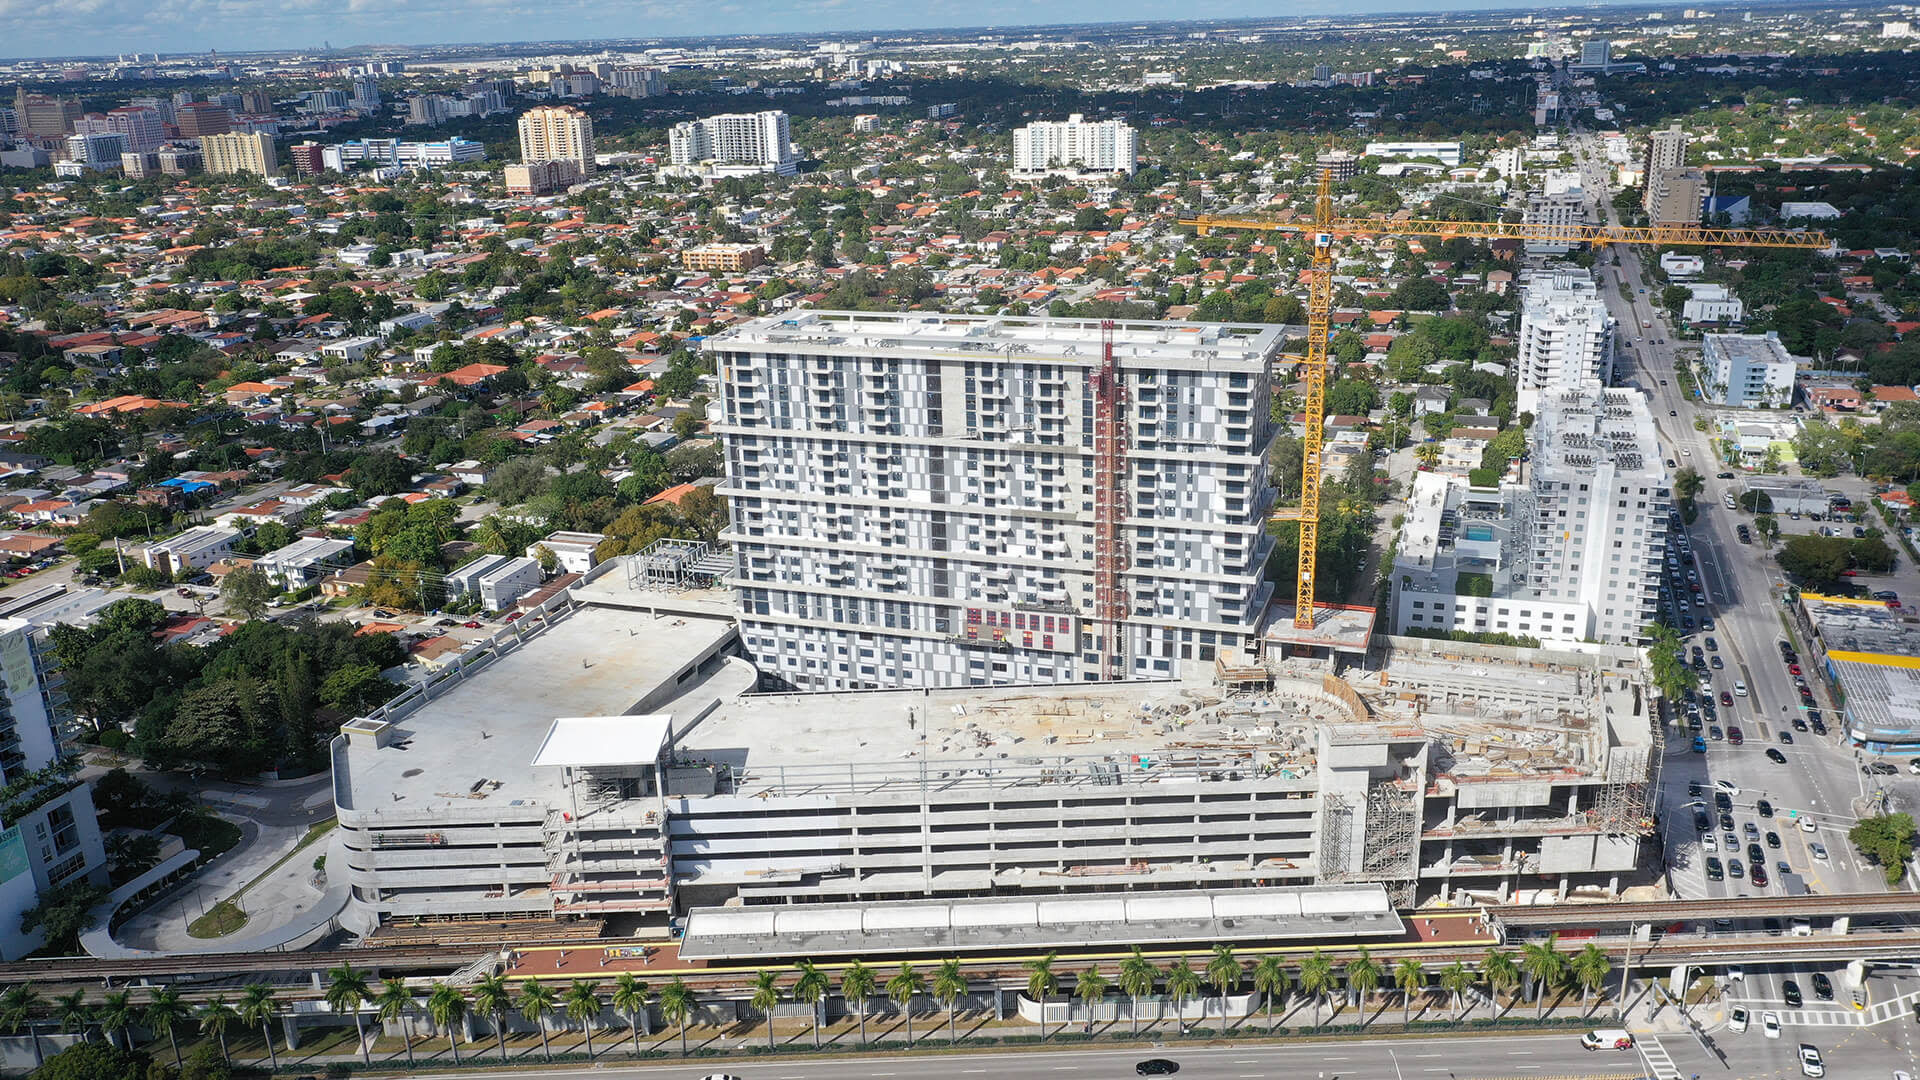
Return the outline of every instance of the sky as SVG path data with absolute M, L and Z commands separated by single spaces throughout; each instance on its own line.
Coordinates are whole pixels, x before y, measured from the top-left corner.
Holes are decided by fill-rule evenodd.
M 317 49 L 328 40 L 337 48 L 371 44 L 497 43 L 536 40 L 723 35 L 737 33 L 792 33 L 1073 23 L 1094 19 L 1111 22 L 1260 17 L 1283 13 L 1269 0 L 1187 0 L 1174 9 L 1150 0 L 1112 0 L 1096 5 L 1052 0 L 612 0 L 85 0 L 0 0 L 0 57 L 70 57 L 134 52 L 203 53 L 208 50 Z M 1427 11 L 1516 6 L 1513 0 L 1296 0 L 1282 10 L 1288 16 L 1360 11 Z

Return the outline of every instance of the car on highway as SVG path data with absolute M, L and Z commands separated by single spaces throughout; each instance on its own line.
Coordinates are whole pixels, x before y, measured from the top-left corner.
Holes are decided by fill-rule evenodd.
M 1734 828 L 1734 824 L 1730 813 L 1722 811 L 1719 816 L 1720 827 L 1731 836 Z
M 1747 846 L 1747 852 L 1748 858 L 1751 863 L 1758 864 L 1763 863 L 1765 858 L 1762 850 L 1760 846 L 1757 842 L 1750 842 Z
M 1731 746 L 1739 746 L 1744 744 L 1744 737 L 1742 729 L 1737 726 L 1730 725 L 1727 729 L 1727 741 Z
M 1799 818 L 1801 831 L 1808 833 L 1817 832 L 1817 826 L 1815 820 L 1809 815 L 1803 815 Z
M 1898 769 L 1889 762 L 1881 761 L 1874 761 L 1862 765 L 1862 772 L 1869 775 L 1897 775 Z
M 1920 776 L 1920 757 L 1910 759 L 1909 766 L 1909 772 Z
M 1762 1015 L 1761 1023 L 1763 1035 L 1770 1039 L 1778 1039 L 1781 1035 L 1781 1023 L 1777 1013 L 1769 1012 Z
M 1710 725 L 1708 729 L 1709 738 L 1715 741 L 1721 741 L 1724 737 L 1722 730 L 1718 725 Z
M 1723 866 L 1719 858 L 1710 855 L 1705 862 L 1705 871 L 1708 882 L 1721 882 L 1724 878 L 1724 871 Z
M 1764 839 L 1767 847 L 1771 849 L 1779 849 L 1783 846 L 1781 840 L 1776 831 L 1769 830 L 1765 834 Z
M 1767 758 L 1777 764 L 1785 764 L 1787 759 L 1783 752 L 1776 747 L 1769 747 L 1766 751 Z
M 1136 1075 L 1143 1076 L 1162 1076 L 1175 1074 L 1179 1071 L 1180 1065 L 1172 1060 L 1161 1058 L 1142 1060 L 1136 1064 Z
M 1724 690 L 1719 692 L 1718 698 L 1719 702 L 1722 707 L 1732 707 L 1733 703 L 1732 695 L 1727 691 Z
M 1711 831 L 1706 831 L 1701 833 L 1701 844 L 1703 849 L 1710 852 L 1716 852 L 1720 849 L 1717 839 Z
M 1670 410 L 1669 413 L 1670 417 L 1677 417 L 1677 410 Z
M 1718 652 L 1718 645 L 1716 639 L 1708 635 L 1704 640 L 1705 649 L 1710 652 Z
M 1703 797 L 1705 789 L 1703 784 L 1699 781 L 1690 781 L 1688 785 L 1688 797 L 1691 799 L 1698 799 Z
M 1807 721 L 1802 717 L 1796 716 L 1792 718 L 1791 725 L 1793 730 L 1805 733 L 1808 729 Z
M 1768 886 L 1769 880 L 1764 863 L 1754 862 L 1750 869 L 1750 880 L 1752 885 L 1757 888 L 1764 888 Z
M 1730 798 L 1737 795 L 1741 792 L 1739 786 L 1732 781 L 1723 778 L 1715 780 L 1714 785 L 1716 793 L 1716 804 L 1725 809 L 1731 809 Z M 1727 801 L 1723 806 L 1721 802 L 1721 796 L 1727 797 Z
M 1762 799 L 1757 801 L 1756 806 L 1756 810 L 1760 817 L 1765 818 L 1772 818 L 1774 813 L 1773 807 L 1769 800 Z
M 1723 471 L 1716 474 L 1716 478 L 1719 479 L 1725 480 L 1734 478 L 1734 474 L 1729 471 Z
M 1694 823 L 1696 831 L 1704 833 L 1710 832 L 1711 828 L 1711 820 L 1705 810 L 1697 808 L 1694 812 Z
M 1810 1044 L 1799 1044 L 1799 1058 L 1800 1068 L 1803 1076 L 1811 1078 L 1823 1078 L 1825 1074 L 1824 1062 L 1818 1050 Z
M 1792 744 L 1794 740 L 1792 731 L 1787 729 L 1781 729 L 1778 733 L 1778 741 L 1783 744 Z
M 1703 754 L 1707 752 L 1708 747 L 1707 742 L 1703 737 L 1696 735 L 1691 739 L 1691 752 L 1696 753 Z
M 1816 842 L 1808 844 L 1809 852 L 1812 858 L 1816 861 L 1824 862 L 1828 861 L 1828 853 L 1823 844 Z
M 1830 979 L 1825 973 L 1817 972 L 1811 976 L 1811 983 L 1816 999 L 1823 1001 L 1833 1001 L 1833 987 Z
M 701 1080 L 742 1080 L 737 1075 L 724 1073 L 713 1073 L 702 1077 Z
M 1714 670 L 1723 670 L 1725 665 L 1722 657 L 1716 654 L 1710 658 L 1710 667 Z
M 1794 980 L 1784 980 L 1781 989 L 1783 999 L 1790 1008 L 1799 1008 L 1803 1003 L 1803 996 L 1799 985 Z
M 1821 717 L 1820 713 L 1816 710 L 1809 711 L 1809 722 L 1815 734 L 1823 736 L 1827 734 L 1827 729 Z
M 1729 830 L 1724 833 L 1724 841 L 1726 849 L 1729 855 L 1737 853 L 1739 849 L 1739 840 L 1735 833 Z
M 1727 1025 L 1729 1031 L 1736 1033 L 1744 1033 L 1749 1027 L 1749 1012 L 1744 1008 L 1735 1006 L 1729 1011 Z
M 1744 681 L 1736 680 L 1733 687 L 1733 695 L 1742 697 L 1747 696 L 1748 690 Z

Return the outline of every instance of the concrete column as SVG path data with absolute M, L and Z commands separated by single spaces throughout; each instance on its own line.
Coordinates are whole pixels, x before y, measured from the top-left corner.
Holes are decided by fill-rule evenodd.
M 298 1029 L 294 1017 L 289 1014 L 284 1014 L 279 1018 L 286 1050 L 291 1052 L 297 1049 L 299 1044 Z
M 1005 1017 L 1004 989 L 996 986 L 993 992 L 993 1000 L 996 1021 Z
M 1850 916 L 1846 915 L 1839 915 L 1834 918 L 1831 932 L 1837 936 L 1847 936 L 1850 932 Z
M 1608 885 L 1609 896 L 1618 897 L 1620 893 L 1618 873 L 1609 876 Z
M 1684 1001 L 1688 978 L 1689 965 L 1681 964 L 1673 967 L 1669 980 L 1670 992 L 1676 1000 Z

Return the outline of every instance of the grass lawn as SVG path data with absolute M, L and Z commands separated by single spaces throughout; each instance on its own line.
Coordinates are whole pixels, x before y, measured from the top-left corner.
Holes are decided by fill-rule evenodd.
M 200 917 L 188 925 L 189 936 L 202 939 L 221 937 L 234 933 L 246 925 L 249 917 L 229 900 L 221 900 Z

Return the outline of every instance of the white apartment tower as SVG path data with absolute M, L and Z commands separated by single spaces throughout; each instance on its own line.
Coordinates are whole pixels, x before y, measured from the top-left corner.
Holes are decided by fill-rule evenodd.
M 0 960 L 19 960 L 42 943 L 45 935 L 20 933 L 20 915 L 37 905 L 42 892 L 91 876 L 104 880 L 105 854 L 89 787 L 52 767 L 66 759 L 60 727 L 65 719 L 65 699 L 58 674 L 52 671 L 31 623 L 5 618 L 0 621 L 0 783 L 19 793 L 9 801 L 10 816 L 0 820 Z
M 754 113 L 722 114 L 674 125 L 669 132 L 670 163 L 677 166 L 706 165 L 744 167 L 748 170 L 789 175 L 796 173 L 799 159 L 792 148 L 788 115 L 779 109 Z
M 1590 381 L 1611 382 L 1616 326 L 1594 281 L 1585 271 L 1567 270 L 1531 278 L 1524 284 L 1517 365 L 1520 410 L 1531 411 L 1542 392 L 1576 387 Z
M 1261 526 L 1273 501 L 1266 455 L 1273 439 L 1268 364 L 1281 345 L 1276 327 L 1127 322 L 1112 331 L 1120 403 L 1103 409 L 1101 324 L 1083 320 L 815 312 L 756 320 L 709 341 L 724 390 L 715 429 L 724 439 L 741 639 L 761 671 L 803 689 L 1027 684 L 1177 675 L 1253 642 L 1272 590 L 1261 574 L 1273 542 Z M 1102 630 L 1113 614 L 1121 617 L 1117 661 Z M 1103 414 L 1115 421 L 1119 444 L 1095 441 Z M 1096 580 L 1105 580 L 1109 607 L 1096 608 Z M 1096 560 L 1096 546 L 1108 543 L 1116 558 Z
M 1707 334 L 1703 336 L 1700 383 L 1704 397 L 1715 404 L 1743 408 L 1786 406 L 1792 402 L 1798 363 L 1781 342 L 1776 331 L 1763 334 Z
M 123 135 L 126 139 L 128 152 L 143 152 L 156 149 L 166 141 L 166 133 L 162 117 L 157 109 L 139 106 L 126 106 L 111 110 L 105 114 L 108 130 Z
M 1494 488 L 1475 488 L 1459 477 L 1427 472 L 1417 475 L 1395 557 L 1392 607 L 1393 633 L 1430 630 L 1523 635 L 1548 642 L 1636 643 L 1657 614 L 1658 586 L 1669 520 L 1670 484 L 1645 396 L 1639 391 L 1590 384 L 1541 393 L 1529 441 L 1530 454 L 1519 479 Z
M 540 106 L 528 110 L 518 118 L 522 162 L 570 161 L 576 165 L 583 176 L 594 172 L 595 154 L 592 119 L 583 111 L 573 106 Z
M 1053 170 L 1132 173 L 1137 165 L 1137 140 L 1135 131 L 1126 123 L 1116 120 L 1089 122 L 1080 114 L 1073 114 L 1064 122 L 1038 121 L 1015 130 L 1012 168 L 1015 173 L 1041 173 Z

